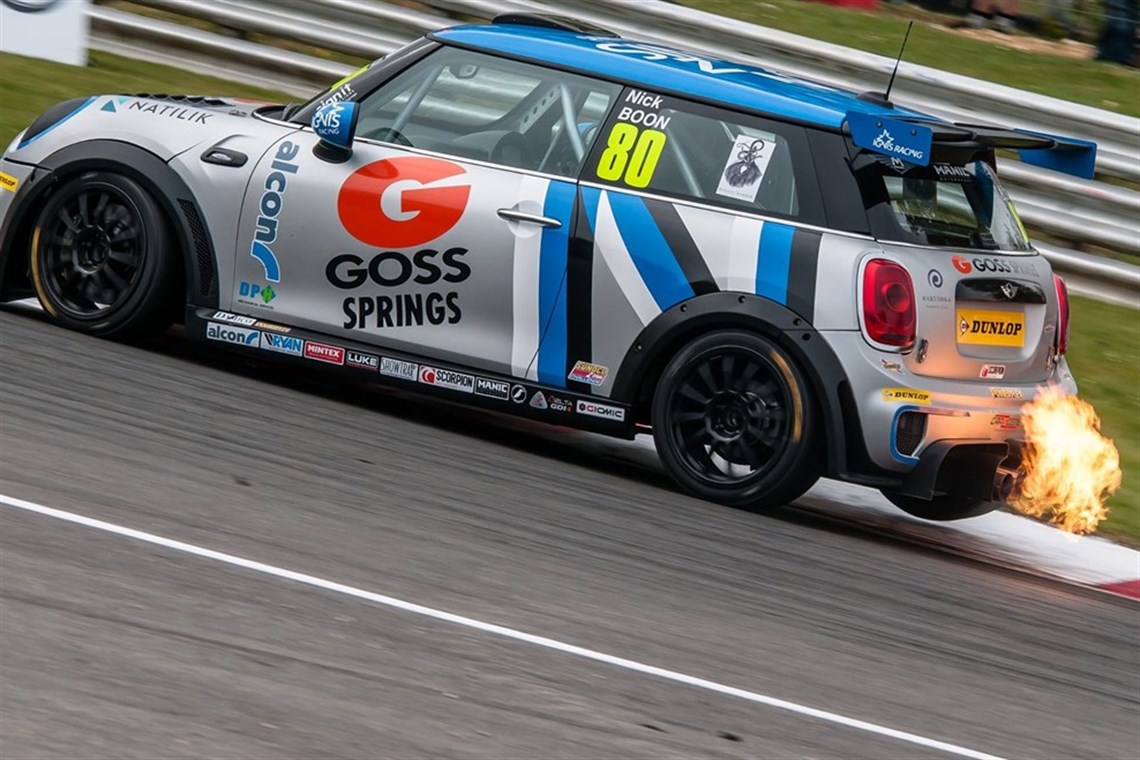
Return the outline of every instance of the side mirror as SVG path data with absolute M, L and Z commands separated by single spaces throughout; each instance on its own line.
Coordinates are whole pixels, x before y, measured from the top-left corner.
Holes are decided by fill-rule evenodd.
M 313 115 L 311 127 L 320 140 L 314 149 L 315 155 L 324 160 L 335 163 L 344 162 L 350 157 L 359 115 L 359 103 L 341 101 L 322 105 Z

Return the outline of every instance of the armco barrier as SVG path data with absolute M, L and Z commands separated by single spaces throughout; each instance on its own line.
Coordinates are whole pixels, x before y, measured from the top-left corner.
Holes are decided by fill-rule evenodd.
M 427 31 L 456 23 L 457 19 L 488 18 L 506 11 L 566 12 L 563 4 L 538 0 L 419 0 L 431 13 L 369 0 L 134 0 L 140 4 L 212 22 L 228 33 L 221 34 L 97 6 L 90 10 L 95 44 L 108 50 L 190 66 L 216 75 L 240 77 L 302 96 L 353 69 L 351 65 L 248 41 L 232 35 L 261 34 L 363 59 L 377 58 Z M 653 42 L 696 48 L 715 56 L 730 57 L 851 89 L 881 89 L 894 62 L 882 57 L 729 19 L 658 0 L 576 0 L 575 15 L 627 35 Z M 1089 138 L 1099 142 L 1097 174 L 1140 182 L 1140 120 L 906 63 L 901 66 L 893 97 L 896 101 L 955 120 L 1015 125 Z M 1140 256 L 1140 191 L 1103 182 L 1079 180 L 1002 158 L 999 168 L 1028 225 L 1056 239 Z M 1101 259 L 1060 247 L 1040 246 L 1060 270 L 1080 274 L 1073 289 L 1140 307 L 1140 267 L 1109 260 L 1104 266 L 1088 265 Z

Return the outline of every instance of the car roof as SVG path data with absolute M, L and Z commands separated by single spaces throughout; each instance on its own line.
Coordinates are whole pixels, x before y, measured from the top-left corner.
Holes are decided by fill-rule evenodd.
M 847 113 L 853 111 L 879 116 L 920 117 L 924 120 L 937 119 L 908 109 L 887 107 L 859 99 L 855 93 L 736 62 L 722 60 L 620 37 L 585 34 L 573 31 L 520 24 L 499 24 L 458 26 L 434 32 L 428 36 L 437 41 L 621 81 L 632 86 L 673 93 L 711 103 L 834 129 L 840 128 Z

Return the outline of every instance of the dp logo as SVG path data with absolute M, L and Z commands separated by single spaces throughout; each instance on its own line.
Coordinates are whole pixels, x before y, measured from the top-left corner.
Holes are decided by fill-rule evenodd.
M 457 223 L 465 210 L 470 194 L 470 185 L 456 181 L 466 173 L 462 167 L 449 161 L 426 157 L 402 157 L 377 161 L 358 169 L 342 185 L 338 200 L 338 212 L 342 225 L 356 239 L 368 245 L 380 248 L 408 248 L 418 246 L 439 238 Z

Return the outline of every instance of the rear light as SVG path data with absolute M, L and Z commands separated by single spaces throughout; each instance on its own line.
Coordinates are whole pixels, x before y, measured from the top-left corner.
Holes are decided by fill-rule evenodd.
M 870 340 L 879 344 L 896 347 L 908 347 L 914 344 L 916 336 L 916 310 L 913 284 L 907 271 L 898 263 L 882 259 L 873 259 L 866 264 L 863 277 L 863 306 L 864 328 Z
M 1067 351 L 1069 339 L 1070 319 L 1070 306 L 1067 287 L 1063 279 L 1059 275 L 1054 275 L 1054 283 L 1058 298 L 1057 350 L 1059 355 L 1064 355 Z

